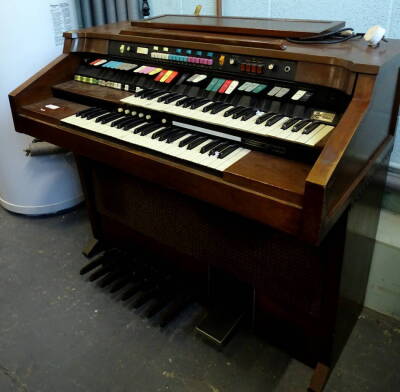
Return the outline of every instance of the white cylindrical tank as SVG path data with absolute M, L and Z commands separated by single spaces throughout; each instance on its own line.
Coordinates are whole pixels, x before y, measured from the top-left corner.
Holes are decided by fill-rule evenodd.
M 13 212 L 30 215 L 36 215 L 54 213 L 72 207 L 84 199 L 72 154 L 62 154 L 33 157 L 26 156 L 24 150 L 33 138 L 15 132 L 12 120 L 8 97 L 9 92 L 25 81 L 62 52 L 62 42 L 60 38 L 60 31 L 65 25 L 75 29 L 77 25 L 74 0 L 36 0 L 0 1 L 0 13 L 2 20 L 0 27 L 0 51 L 1 55 L 0 68 L 0 205 Z

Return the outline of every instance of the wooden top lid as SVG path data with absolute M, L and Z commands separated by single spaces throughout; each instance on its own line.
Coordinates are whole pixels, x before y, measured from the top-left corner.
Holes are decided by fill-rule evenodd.
M 345 26 L 345 22 L 339 21 L 306 20 L 288 19 L 260 18 L 224 17 L 183 15 L 164 15 L 144 20 L 136 20 L 131 22 L 132 26 L 181 30 L 212 32 L 225 33 L 231 33 L 249 35 L 258 35 L 283 38 L 288 37 L 305 37 L 335 31 Z

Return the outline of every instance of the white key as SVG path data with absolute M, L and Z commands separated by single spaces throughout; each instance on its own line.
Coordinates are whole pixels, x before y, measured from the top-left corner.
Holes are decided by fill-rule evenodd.
M 288 136 L 292 134 L 292 130 L 293 126 L 297 124 L 297 123 L 302 120 L 298 120 L 291 126 L 288 129 L 284 130 L 281 129 L 281 133 L 280 131 L 275 137 L 282 139 L 286 139 Z
M 217 166 L 216 169 L 220 171 L 224 171 L 225 170 L 232 165 L 237 162 L 251 151 L 251 150 L 243 148 L 240 148 L 234 152 L 223 159 L 222 158 L 222 163 Z M 233 155 L 232 157 L 230 156 Z
M 334 129 L 334 127 L 329 125 L 326 125 L 321 129 L 309 139 L 307 140 L 305 144 L 313 146 L 315 145 L 327 135 Z M 314 132 L 311 133 L 311 134 L 312 135 Z
M 228 106 L 228 107 L 215 114 L 211 114 L 210 112 L 204 113 L 203 119 L 207 122 L 213 124 L 224 126 L 229 123 L 230 120 L 231 122 L 231 119 L 224 116 L 225 113 L 229 110 L 234 108 L 235 106 L 231 105 L 233 106 Z
M 212 102 L 208 102 L 191 111 L 191 117 L 194 118 L 198 118 L 202 117 L 205 113 L 203 112 L 203 108 L 204 108 L 209 105 L 213 103 Z
M 200 153 L 201 148 L 208 144 L 212 142 L 212 140 L 210 139 L 198 146 L 192 150 L 187 150 L 186 154 L 180 156 L 181 159 L 184 159 L 195 163 L 204 165 L 208 162 L 212 162 L 215 158 L 210 156 L 209 153 L 210 152 Z
M 189 160 L 197 158 L 200 159 L 202 158 L 202 154 L 200 154 L 200 151 L 202 147 L 211 142 L 211 139 L 207 139 L 207 140 L 203 142 L 199 145 L 191 150 L 187 150 L 187 145 L 183 147 L 180 147 L 180 153 L 176 156 L 182 159 Z
M 325 127 L 325 124 L 321 124 L 311 132 L 308 134 L 303 134 L 304 128 L 300 131 L 298 132 L 300 133 L 296 139 L 294 140 L 298 143 L 304 144 L 315 135 Z
M 216 159 L 207 164 L 207 166 L 212 168 L 217 169 L 222 166 L 226 166 L 224 165 L 228 162 L 226 161 L 234 161 L 236 156 L 239 152 L 240 150 L 240 146 L 238 149 L 234 151 L 226 157 L 221 159 L 216 155 L 214 156 Z
M 185 135 L 180 137 L 180 138 L 175 141 L 171 143 L 163 143 L 167 146 L 163 149 L 163 152 L 167 154 L 175 157 L 179 157 L 183 152 L 184 148 L 183 147 L 179 147 L 179 143 L 188 137 L 189 137 L 193 134 L 185 134 Z
M 305 129 L 310 123 L 301 128 L 300 130 L 295 132 L 291 132 L 291 133 L 286 139 L 286 140 L 291 141 L 296 141 L 301 137 L 302 133 Z
M 281 127 L 286 121 L 290 119 L 289 117 L 283 117 L 283 118 L 276 122 L 276 123 L 269 127 L 265 127 L 265 135 L 271 136 L 275 136 L 280 133 L 281 129 Z
M 248 120 L 246 121 L 244 121 L 243 130 L 249 131 L 247 130 L 249 130 L 255 126 L 257 125 L 256 122 L 259 117 L 265 114 L 265 112 L 258 112 L 257 114 Z

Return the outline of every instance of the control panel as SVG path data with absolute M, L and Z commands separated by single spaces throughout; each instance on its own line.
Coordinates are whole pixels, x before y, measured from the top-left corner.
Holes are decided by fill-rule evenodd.
M 126 58 L 147 60 L 156 63 L 160 62 L 164 63 L 175 64 L 181 66 L 236 73 L 248 74 L 253 76 L 264 77 L 287 80 L 293 80 L 295 75 L 296 66 L 296 62 L 282 59 L 267 58 L 214 52 L 205 50 L 181 48 L 153 45 L 130 43 L 126 43 L 118 41 L 110 41 L 109 54 L 115 56 Z

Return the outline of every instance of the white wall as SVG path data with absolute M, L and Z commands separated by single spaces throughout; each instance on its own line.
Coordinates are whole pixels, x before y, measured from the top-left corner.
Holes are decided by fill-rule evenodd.
M 23 150 L 29 143 L 31 138 L 25 135 L 18 134 L 14 131 L 7 94 L 30 77 L 37 71 L 62 53 L 62 46 L 56 46 L 50 9 L 50 4 L 61 3 L 57 0 L 45 0 L 35 1 L 27 0 L 9 1 L 1 0 L 0 5 L 1 22 L 0 27 L 0 51 L 1 55 L 0 70 L 0 204 L 13 211 L 29 214 L 47 213 L 70 207 L 83 198 L 73 161 L 72 156 L 26 157 Z M 72 27 L 76 28 L 76 17 L 73 12 L 72 17 Z M 66 3 L 73 3 L 74 0 L 62 0 Z

